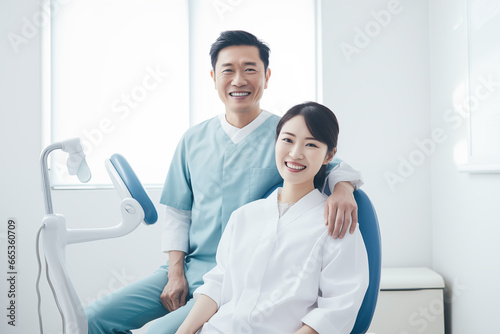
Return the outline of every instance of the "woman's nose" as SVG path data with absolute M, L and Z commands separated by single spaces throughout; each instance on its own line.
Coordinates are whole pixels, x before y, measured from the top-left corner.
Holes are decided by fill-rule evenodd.
M 294 159 L 299 159 L 303 158 L 303 154 L 302 149 L 299 145 L 294 145 L 291 149 L 289 155 Z

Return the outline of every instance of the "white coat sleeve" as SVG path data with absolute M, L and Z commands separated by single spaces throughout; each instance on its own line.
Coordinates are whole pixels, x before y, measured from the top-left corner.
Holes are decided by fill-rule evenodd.
M 365 246 L 358 228 L 355 233 L 340 239 L 327 238 L 323 256 L 323 267 L 320 274 L 319 287 L 320 292 L 318 298 L 317 307 L 302 318 L 302 322 L 311 327 L 319 333 L 338 334 L 349 334 L 353 327 L 369 283 L 368 261 Z
M 216 266 L 203 276 L 204 284 L 202 285 L 194 291 L 193 296 L 195 300 L 202 294 L 206 295 L 216 302 L 219 309 L 221 305 L 222 295 L 222 288 L 225 274 L 231 249 L 231 242 L 236 219 L 237 211 L 233 212 L 223 233 L 218 246 L 216 256 Z
M 189 231 L 191 220 L 191 211 L 181 210 L 166 205 L 165 214 L 165 218 L 162 231 L 161 242 L 161 248 L 163 252 L 176 251 L 182 251 L 188 254 L 189 246 Z
M 345 181 L 349 182 L 353 185 L 355 190 L 361 187 L 364 183 L 362 179 L 362 176 L 360 172 L 355 170 L 349 165 L 346 162 L 342 161 L 333 168 L 327 176 L 327 181 L 330 189 L 332 192 L 335 186 L 338 182 Z

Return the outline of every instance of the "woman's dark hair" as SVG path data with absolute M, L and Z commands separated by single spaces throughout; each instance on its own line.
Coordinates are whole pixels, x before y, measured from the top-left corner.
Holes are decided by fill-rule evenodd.
M 332 152 L 337 145 L 339 131 L 339 127 L 337 119 L 334 113 L 328 108 L 316 102 L 306 102 L 295 106 L 288 110 L 280 120 L 276 128 L 276 140 L 277 140 L 284 124 L 294 117 L 299 115 L 303 116 L 307 127 L 312 136 L 317 140 L 327 145 L 327 149 L 329 153 Z M 326 176 L 326 165 L 323 165 L 314 178 L 314 186 L 317 188 L 321 188 L 324 184 Z
M 212 45 L 209 53 L 211 57 L 211 61 L 212 67 L 215 71 L 215 68 L 218 57 L 219 52 L 223 49 L 227 47 L 239 45 L 254 46 L 258 48 L 259 52 L 260 58 L 264 64 L 265 71 L 267 70 L 269 63 L 269 59 L 270 49 L 268 45 L 253 35 L 245 31 L 237 30 L 223 31 Z

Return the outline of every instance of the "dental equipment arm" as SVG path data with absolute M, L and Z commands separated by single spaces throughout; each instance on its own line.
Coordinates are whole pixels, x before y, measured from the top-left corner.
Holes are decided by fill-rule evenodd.
M 81 142 L 79 138 L 74 138 L 62 142 L 58 142 L 48 146 L 42 152 L 40 160 L 41 167 L 45 208 L 46 215 L 53 214 L 52 200 L 50 190 L 50 183 L 47 160 L 50 153 L 56 149 L 60 149 L 69 154 L 67 161 L 67 165 L 70 175 L 77 175 L 80 181 L 84 183 L 88 182 L 91 178 L 91 174 L 85 159 Z
M 106 168 L 122 200 L 120 205 L 122 221 L 113 227 L 92 229 L 67 229 L 64 216 L 53 213 L 47 158 L 50 153 L 58 148 L 69 153 L 68 162 L 68 169 L 71 175 L 76 174 L 82 182 L 87 182 L 90 178 L 90 172 L 87 165 L 80 140 L 76 138 L 48 146 L 41 154 L 41 164 L 46 216 L 43 218 L 41 234 L 47 267 L 47 272 L 50 285 L 63 320 L 63 333 L 87 334 L 88 330 L 87 320 L 82 306 L 67 272 L 65 260 L 65 246 L 70 244 L 123 236 L 135 230 L 141 222 L 152 225 L 157 219 L 157 212 L 149 197 L 126 160 L 121 156 L 116 154 L 106 161 Z

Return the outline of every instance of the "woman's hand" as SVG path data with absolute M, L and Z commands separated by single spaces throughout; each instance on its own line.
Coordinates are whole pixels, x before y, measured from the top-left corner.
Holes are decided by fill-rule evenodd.
M 318 332 L 317 332 L 313 329 L 307 325 L 304 324 L 299 330 L 294 333 L 295 334 L 318 334 Z
M 324 216 L 326 222 L 325 223 L 328 227 L 328 233 L 335 238 L 343 238 L 349 229 L 351 235 L 355 231 L 358 220 L 357 211 L 357 204 L 353 194 L 354 188 L 350 182 L 338 182 L 335 186 L 333 191 L 326 202 Z
M 206 322 L 217 312 L 218 307 L 215 301 L 209 297 L 205 295 L 201 294 L 196 301 L 191 310 L 179 328 L 176 334 L 193 334 L 197 332 L 203 325 Z

